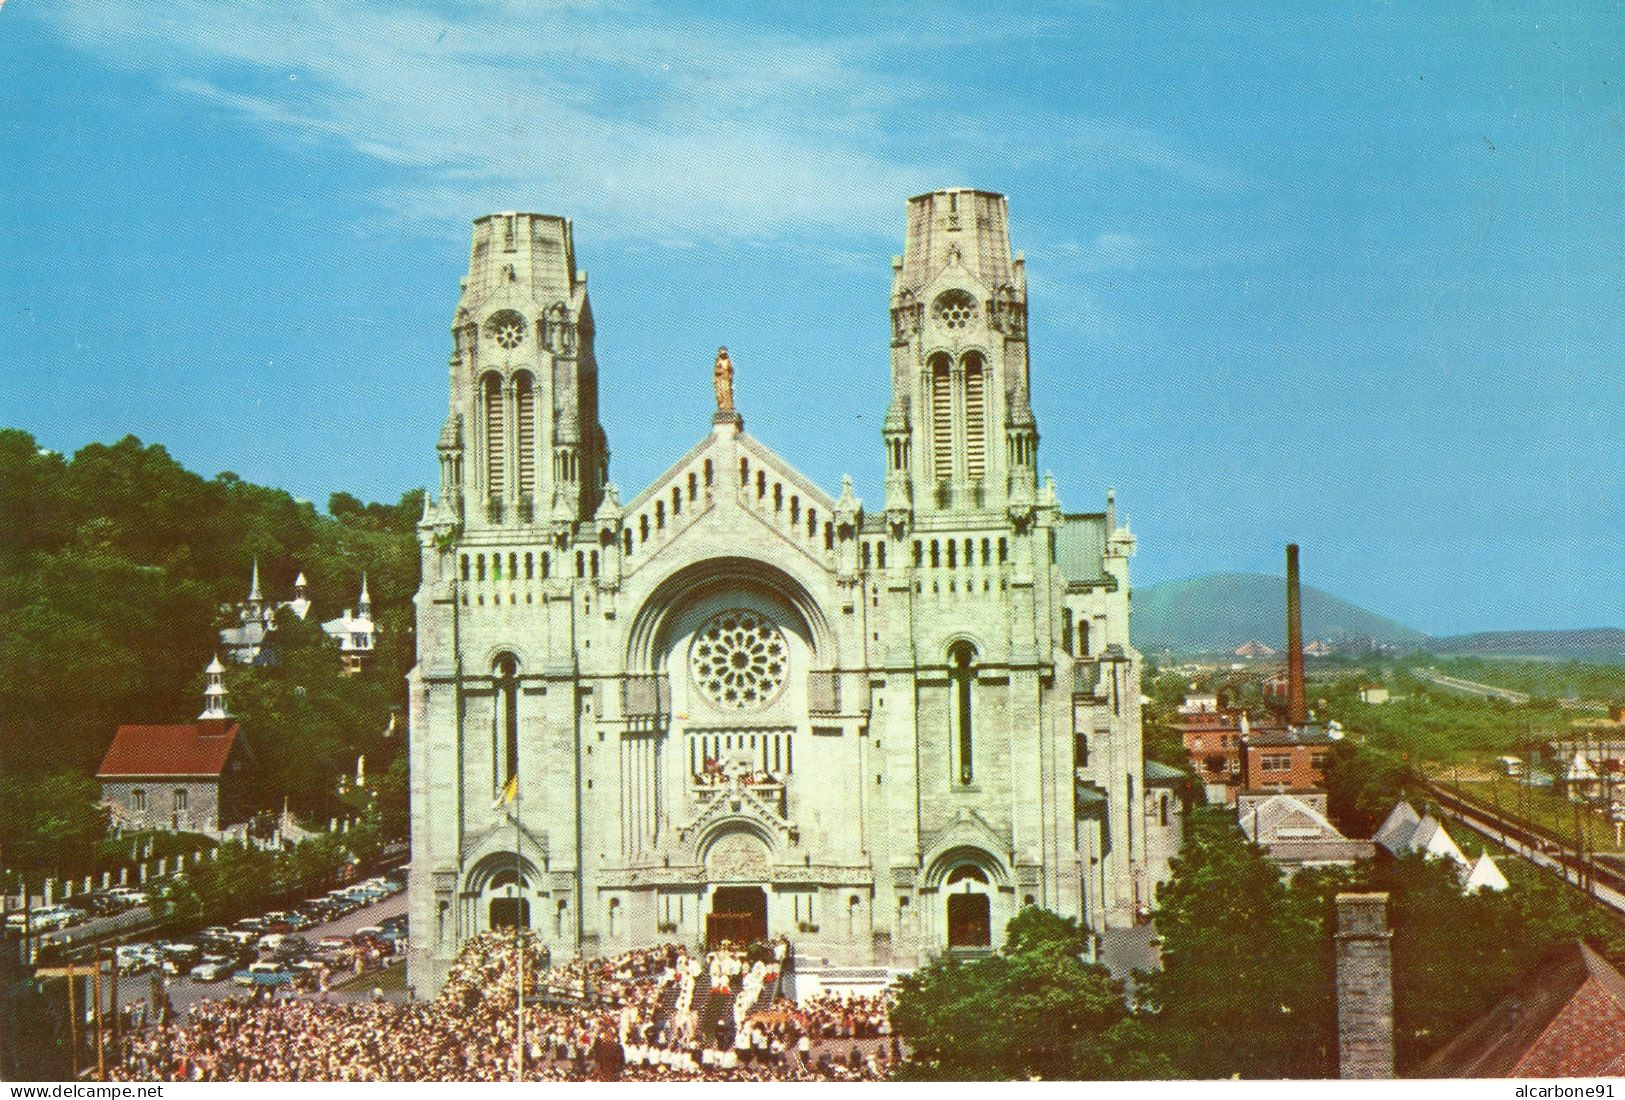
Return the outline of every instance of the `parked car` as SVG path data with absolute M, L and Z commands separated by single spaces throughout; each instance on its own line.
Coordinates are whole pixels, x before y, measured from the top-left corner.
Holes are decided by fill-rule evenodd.
M 232 980 L 235 985 L 246 987 L 276 987 L 292 983 L 292 973 L 280 964 L 273 962 L 256 962 L 233 974 Z
M 227 938 L 233 942 L 238 949 L 251 949 L 257 942 L 259 938 L 259 933 L 249 929 L 233 929 L 227 933 Z
M 193 980 L 203 982 L 213 982 L 221 980 L 230 975 L 233 970 L 233 961 L 227 957 L 215 955 L 205 956 L 190 972 L 190 976 Z
M 8 914 L 6 927 L 19 930 L 29 925 L 35 933 L 53 932 L 74 926 L 88 919 L 88 914 L 75 906 L 59 903 L 33 909 L 27 916 L 21 911 Z
M 233 926 L 233 930 L 262 934 L 267 930 L 261 917 L 248 917 L 236 921 Z
M 320 957 L 331 960 L 341 958 L 353 950 L 353 944 L 346 938 L 335 936 L 330 936 L 319 941 L 316 948 L 316 954 Z
M 273 933 L 286 934 L 294 930 L 289 920 L 289 916 L 286 912 L 278 911 L 272 911 L 262 916 L 262 927 L 265 932 Z
M 315 922 L 304 913 L 296 911 L 288 914 L 286 919 L 291 931 L 296 932 L 305 930 L 313 926 Z
M 152 944 L 140 943 L 118 945 L 115 949 L 115 956 L 120 972 L 127 975 L 138 975 L 157 968 L 161 965 L 161 956 L 157 947 Z
M 180 975 L 189 973 L 200 961 L 203 953 L 198 945 L 183 940 L 164 944 L 161 949 L 162 966 L 165 973 Z
M 288 963 L 308 957 L 312 952 L 311 945 L 304 939 L 296 935 L 287 935 L 272 953 L 275 959 Z
M 109 890 L 106 896 L 112 902 L 125 909 L 148 905 L 151 899 L 147 892 L 139 889 L 127 887 L 117 887 Z

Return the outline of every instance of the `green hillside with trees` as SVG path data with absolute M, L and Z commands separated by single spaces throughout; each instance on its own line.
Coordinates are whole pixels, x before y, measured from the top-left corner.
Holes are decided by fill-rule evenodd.
M 414 658 L 412 598 L 419 580 L 414 528 L 421 511 L 421 492 L 409 492 L 396 505 L 364 504 L 345 493 L 333 494 L 327 515 L 279 490 L 251 484 L 228 472 L 208 480 L 183 468 L 161 447 L 135 439 L 86 446 L 70 458 L 44 450 L 23 430 L 0 432 L 0 634 L 0 855 L 12 867 L 28 849 L 51 848 L 67 873 L 88 861 L 87 802 L 97 795 L 92 775 L 119 724 L 190 721 L 201 710 L 202 669 L 217 649 L 216 630 L 232 621 L 257 557 L 267 600 L 288 599 L 295 575 L 305 572 L 313 606 L 306 623 L 283 614 L 273 668 L 231 668 L 226 677 L 230 708 L 261 767 L 259 789 L 267 808 L 281 809 L 282 799 L 321 823 L 339 808 L 330 802 L 334 778 L 365 752 L 370 775 L 387 777 L 405 733 L 384 737 L 392 712 L 404 713 L 404 675 Z M 367 573 L 379 635 L 377 655 L 362 675 L 340 676 L 338 653 L 318 624 L 355 604 L 362 570 Z

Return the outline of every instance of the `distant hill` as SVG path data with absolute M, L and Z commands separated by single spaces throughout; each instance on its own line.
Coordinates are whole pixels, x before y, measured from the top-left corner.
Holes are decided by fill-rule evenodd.
M 1137 649 L 1149 653 L 1167 648 L 1180 652 L 1228 651 L 1253 639 L 1278 649 L 1285 649 L 1285 579 L 1263 574 L 1220 574 L 1158 584 L 1133 590 L 1132 638 Z M 1422 633 L 1311 586 L 1303 587 L 1304 641 L 1370 637 L 1374 642 L 1407 650 L 1425 647 L 1430 639 Z
M 1609 628 L 1555 630 L 1493 631 L 1434 638 L 1426 647 L 1441 655 L 1490 655 L 1547 657 L 1617 663 L 1625 659 L 1625 629 Z

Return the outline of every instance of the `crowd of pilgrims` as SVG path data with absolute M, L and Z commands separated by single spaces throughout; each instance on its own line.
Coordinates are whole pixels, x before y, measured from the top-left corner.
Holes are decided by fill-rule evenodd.
M 884 1078 L 904 1052 L 889 1030 L 887 997 L 819 995 L 796 1004 L 768 996 L 787 955 L 783 941 L 693 956 L 682 946 L 667 945 L 551 967 L 533 939 L 487 932 L 469 941 L 436 1000 L 425 1003 L 332 1003 L 319 999 L 201 1001 L 176 1018 L 128 1035 L 113 1076 L 122 1081 L 312 1081 L 514 1080 L 519 1038 L 526 1080 L 871 1080 Z M 522 1038 L 516 1036 L 520 961 L 525 969 Z

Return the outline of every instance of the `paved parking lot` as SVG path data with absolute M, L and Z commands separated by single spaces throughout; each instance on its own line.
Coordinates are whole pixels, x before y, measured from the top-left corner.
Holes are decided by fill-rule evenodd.
M 404 891 L 332 921 L 317 925 L 298 933 L 300 937 L 312 943 L 329 936 L 347 936 L 362 928 L 406 911 L 408 895 Z M 167 991 L 172 1006 L 178 1013 L 199 1000 L 248 997 L 251 991 L 232 983 L 229 977 L 217 982 L 197 982 L 186 976 L 170 976 L 167 981 Z M 152 1004 L 154 973 L 148 973 L 120 978 L 118 985 L 118 999 L 120 1006 L 129 1005 L 139 1000 Z M 347 999 L 350 995 L 337 995 L 332 999 Z M 106 993 L 111 1008 L 111 990 Z

